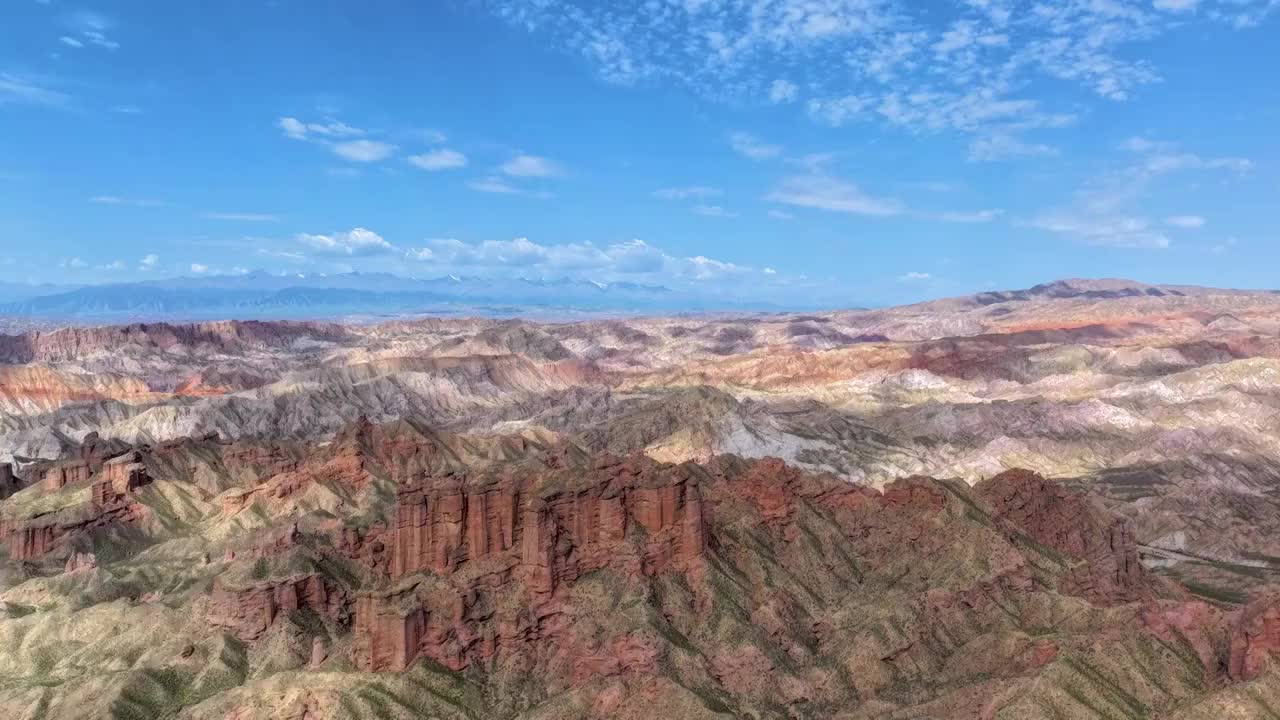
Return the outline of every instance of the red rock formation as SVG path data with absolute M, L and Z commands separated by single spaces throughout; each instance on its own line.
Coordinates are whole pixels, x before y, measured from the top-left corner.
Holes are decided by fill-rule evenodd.
M 519 647 L 523 642 L 553 634 L 557 591 L 589 572 L 606 568 L 637 579 L 666 571 L 693 569 L 706 550 L 704 510 L 698 483 L 690 467 L 663 468 L 644 458 L 604 459 L 590 468 L 524 474 L 452 475 L 428 478 L 400 490 L 394 522 L 388 531 L 392 578 L 405 578 L 420 573 L 457 576 L 466 569 L 468 583 L 442 595 L 419 597 L 416 591 L 365 594 L 356 602 L 356 658 L 358 666 L 371 670 L 400 669 L 425 656 L 457 669 L 490 657 L 504 647 Z M 495 592 L 522 593 L 526 613 L 502 617 L 478 627 L 468 619 L 486 614 Z
M 99 473 L 95 475 L 91 490 L 92 503 L 97 507 L 103 507 L 122 500 L 130 493 L 150 482 L 145 464 L 139 462 L 140 456 L 136 450 L 104 462 Z
M 1193 648 L 1204 669 L 1206 678 L 1216 676 L 1219 672 L 1220 638 L 1225 636 L 1228 624 L 1228 618 L 1226 613 L 1202 601 L 1167 601 L 1152 604 L 1143 609 L 1140 619 L 1142 628 L 1166 643 L 1176 643 L 1183 640 Z
M 268 581 L 246 588 L 229 588 L 216 579 L 208 601 L 206 618 L 210 625 L 225 629 L 242 640 L 251 641 L 261 637 L 282 613 L 305 608 L 336 621 L 345 617 L 348 600 L 344 592 L 320 575 L 308 575 L 289 579 Z
M 46 492 L 56 492 L 67 485 L 73 483 L 88 480 L 92 473 L 89 462 L 85 460 L 71 460 L 54 465 L 45 471 L 43 479 L 43 485 Z
M 448 572 L 466 559 L 479 560 L 494 554 L 508 551 L 514 546 L 517 528 L 519 495 L 517 490 L 494 487 L 465 492 L 458 482 L 446 478 L 436 483 L 405 488 L 399 491 L 392 529 L 391 576 L 395 578 L 422 571 Z
M 1253 680 L 1263 672 L 1272 654 L 1280 651 L 1280 591 L 1273 589 L 1256 594 L 1241 610 L 1231 630 L 1228 666 L 1228 674 L 1231 679 L 1237 681 Z
M 5 541 L 10 557 L 19 561 L 33 560 L 50 552 L 57 546 L 64 533 L 61 527 L 56 524 L 34 523 L 16 523 L 7 519 L 0 522 L 0 531 L 4 532 Z
M 59 463 L 45 472 L 45 488 L 55 485 L 59 488 L 68 483 L 91 479 L 91 501 L 81 506 L 27 518 L 0 518 L 0 534 L 14 559 L 22 561 L 36 560 L 62 546 L 66 539 L 87 530 L 123 523 L 136 523 L 148 510 L 132 497 L 134 490 L 150 482 L 145 465 L 137 461 L 140 457 L 135 450 L 103 463 L 98 474 L 91 473 L 89 460 L 76 460 Z
M 990 506 L 993 518 L 1045 546 L 1081 562 L 1075 566 L 1061 579 L 1059 589 L 1066 593 L 1085 597 L 1098 604 L 1114 604 L 1128 602 L 1151 596 L 1147 573 L 1138 560 L 1136 540 L 1132 526 L 1126 519 L 1111 515 L 1095 505 L 1086 497 L 1028 471 L 1010 470 L 980 483 L 973 488 Z

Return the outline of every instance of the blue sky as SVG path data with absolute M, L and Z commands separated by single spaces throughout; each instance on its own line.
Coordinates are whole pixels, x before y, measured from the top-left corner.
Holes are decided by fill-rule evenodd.
M 5 0 L 0 27 L 0 275 L 19 281 L 107 282 L 208 273 L 386 271 L 421 277 L 458 274 L 651 282 L 736 297 L 826 299 L 839 304 L 893 303 L 1075 276 L 1123 276 L 1149 281 L 1250 287 L 1277 286 L 1280 128 L 1280 0 L 964 0 L 922 3 L 887 0 L 650 0 L 631 4 L 545 0 L 353 3 L 339 0 L 207 3 Z

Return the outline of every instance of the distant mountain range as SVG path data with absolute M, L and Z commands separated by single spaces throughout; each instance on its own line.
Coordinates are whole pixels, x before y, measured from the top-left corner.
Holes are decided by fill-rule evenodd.
M 387 273 L 302 274 L 278 275 L 257 271 L 246 274 L 170 278 L 144 282 L 73 286 L 0 284 L 0 316 L 25 317 L 45 321 L 80 319 L 98 321 L 118 319 L 205 319 L 217 317 L 257 318 L 311 318 L 425 314 L 536 315 L 604 312 L 615 313 L 771 309 L 766 303 L 744 303 L 672 290 L 665 286 L 625 282 L 603 283 L 567 279 L 555 280 L 499 279 L 450 276 L 427 279 L 409 278 Z

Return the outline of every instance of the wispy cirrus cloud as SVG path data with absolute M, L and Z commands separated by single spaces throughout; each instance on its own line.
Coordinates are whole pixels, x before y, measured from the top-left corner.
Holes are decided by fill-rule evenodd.
M 1143 201 L 1153 187 L 1175 174 L 1211 174 L 1230 178 L 1247 175 L 1254 165 L 1250 159 L 1231 156 L 1205 156 L 1180 148 L 1177 143 L 1141 137 L 1131 137 L 1118 144 L 1126 153 L 1123 164 L 1088 181 L 1075 194 L 1072 202 L 1062 207 L 1043 211 L 1024 224 L 1083 244 L 1122 248 L 1162 249 L 1174 245 L 1169 236 L 1161 230 L 1161 226 L 1194 229 L 1203 225 L 1205 219 L 1196 215 L 1178 215 L 1166 217 L 1163 221 L 1150 219 L 1142 211 Z
M 947 0 L 929 5 L 888 0 L 704 0 L 626 5 L 585 0 L 481 0 L 494 14 L 519 28 L 584 57 L 607 83 L 665 82 L 683 86 L 709 98 L 784 104 L 805 97 L 804 108 L 815 121 L 834 126 L 861 123 L 900 127 L 915 132 L 959 131 L 980 137 L 1015 136 L 1029 130 L 1062 127 L 1076 120 L 1081 108 L 1038 101 L 1040 85 L 1066 81 L 1108 102 L 1123 102 L 1143 87 L 1162 79 L 1157 65 L 1142 55 L 1151 39 L 1187 23 L 1217 22 L 1241 28 L 1257 26 L 1280 6 L 1275 0 L 1155 0 L 1151 2 L 1117 2 L 1110 0 L 1065 0 L 1053 3 L 1006 0 Z
M 521 189 L 511 184 L 499 176 L 488 176 L 471 180 L 466 183 L 467 187 L 473 190 L 480 192 L 496 194 L 519 194 L 523 192 Z
M 159 207 L 164 205 L 163 201 L 150 198 L 137 198 L 125 197 L 114 195 L 98 195 L 90 197 L 89 201 L 95 204 L 106 205 L 142 207 Z
M 55 108 L 68 106 L 70 102 L 70 96 L 63 92 L 52 89 L 39 79 L 4 72 L 0 72 L 0 105 L 9 104 L 16 104 L 42 106 Z
M 897 199 L 874 196 L 866 193 L 854 183 L 825 174 L 810 174 L 784 177 L 771 192 L 766 195 L 765 199 L 772 202 L 789 205 L 852 214 L 875 216 L 889 216 L 902 214 L 906 209 L 906 205 Z
M 663 188 L 653 191 L 652 196 L 667 200 L 679 200 L 717 197 L 722 194 L 722 189 L 709 186 L 684 186 Z
M 1165 224 L 1184 229 L 1198 229 L 1204 227 L 1207 222 L 1204 217 L 1196 215 L 1177 215 L 1164 218 Z
M 1043 143 L 1031 142 L 1012 135 L 1000 133 L 984 137 L 976 138 L 970 142 L 968 156 L 971 161 L 993 161 L 1017 158 L 1054 156 L 1058 154 L 1058 149 Z
M 946 222 L 957 223 L 985 223 L 994 221 L 1003 216 L 1004 212 L 1002 209 L 983 209 L 975 211 L 950 211 L 939 213 L 936 218 Z
M 781 155 L 783 148 L 779 145 L 766 142 L 748 132 L 737 131 L 729 134 L 729 142 L 734 151 L 748 158 L 759 160 L 774 158 Z
M 59 37 L 59 41 L 63 46 L 75 49 L 93 48 L 115 50 L 120 47 L 120 43 L 107 35 L 115 26 L 115 21 L 102 14 L 90 11 L 76 11 L 65 16 L 64 21 L 70 33 Z
M 692 210 L 695 214 L 707 217 L 730 218 L 736 217 L 736 214 L 718 205 L 710 205 L 704 204 L 695 206 Z
M 1168 248 L 1172 243 L 1167 236 L 1152 227 L 1150 221 L 1140 217 L 1123 216 L 1113 217 L 1096 217 L 1085 214 L 1060 213 L 1043 215 L 1032 220 L 1029 224 L 1033 227 L 1072 238 L 1084 244 L 1119 248 L 1160 249 Z

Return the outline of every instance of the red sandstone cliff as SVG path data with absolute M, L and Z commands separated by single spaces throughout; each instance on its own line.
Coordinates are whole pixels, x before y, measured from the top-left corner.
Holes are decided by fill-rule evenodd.
M 1072 492 L 1061 485 L 1024 470 L 1010 470 L 976 485 L 975 490 L 991 507 L 995 519 L 1026 535 L 1035 541 L 1080 562 L 1061 579 L 1059 586 L 1063 592 L 1084 597 L 1098 604 L 1117 604 L 1149 597 L 1151 593 L 1146 571 L 1139 562 L 1135 535 L 1131 523 L 1105 511 L 1083 496 Z
M 150 482 L 150 477 L 136 450 L 124 455 L 102 462 L 92 459 L 72 460 L 56 464 L 44 472 L 43 488 L 45 492 L 57 492 L 70 483 L 90 482 L 91 500 L 88 504 L 28 517 L 0 517 L 0 533 L 11 557 L 20 561 L 36 560 L 64 546 L 67 539 L 90 529 L 137 522 L 148 510 L 133 497 L 134 491 Z

